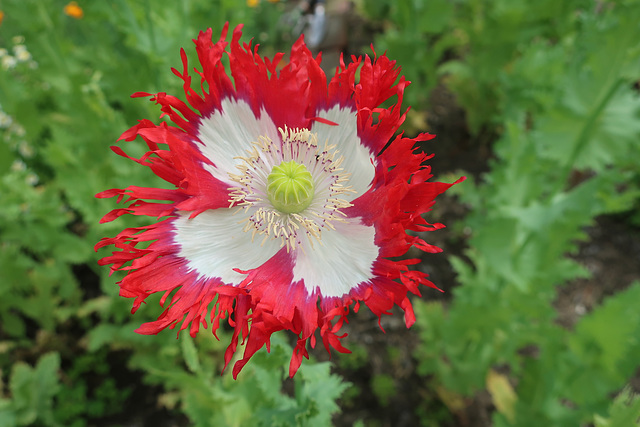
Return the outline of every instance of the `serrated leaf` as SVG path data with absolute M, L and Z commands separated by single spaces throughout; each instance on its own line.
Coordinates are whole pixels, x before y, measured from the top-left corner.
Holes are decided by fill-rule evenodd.
M 183 358 L 189 370 L 194 373 L 200 373 L 201 368 L 196 347 L 190 335 L 184 334 L 180 340 Z
M 340 410 L 336 402 L 347 388 L 350 384 L 341 380 L 339 376 L 331 374 L 331 364 L 327 362 L 322 363 L 306 364 L 301 367 L 300 371 L 303 381 L 300 393 L 296 395 L 296 400 L 306 399 L 314 402 L 316 411 L 309 412 L 302 425 L 331 425 L 331 416 Z
M 597 414 L 594 417 L 594 423 L 596 427 L 618 427 L 627 426 L 631 427 L 640 425 L 640 396 L 635 395 L 630 387 L 625 387 L 622 392 L 618 395 L 612 403 L 609 409 L 609 417 L 606 418 Z
M 95 352 L 103 346 L 114 340 L 117 335 L 118 327 L 115 325 L 104 323 L 98 325 L 91 330 L 88 335 L 88 342 L 87 349 L 91 352 Z
M 580 169 L 603 170 L 605 166 L 628 158 L 630 150 L 640 134 L 640 97 L 630 89 L 616 85 L 610 88 L 614 93 L 603 101 L 602 110 L 593 110 L 598 106 L 586 105 L 579 111 L 574 111 L 561 107 L 554 109 L 541 119 L 534 135 L 535 144 L 539 146 L 543 156 L 556 160 L 560 165 L 568 165 Z M 591 83 L 587 81 L 584 86 L 571 88 L 576 91 L 587 91 Z M 564 96 L 571 96 L 569 92 Z
M 37 419 L 37 413 L 33 399 L 31 388 L 32 378 L 32 369 L 26 363 L 18 362 L 13 367 L 10 378 L 9 387 L 14 402 L 14 406 L 16 413 L 16 419 L 21 424 L 31 424 Z
M 40 419 L 46 426 L 54 423 L 52 410 L 53 398 L 58 391 L 59 386 L 58 377 L 58 371 L 60 364 L 60 356 L 56 353 L 48 353 L 40 358 L 34 369 L 22 362 L 15 364 L 11 374 L 9 386 L 15 410 L 17 423 L 21 425 L 30 425 Z
M 34 374 L 37 380 L 38 388 L 43 391 L 43 392 L 52 396 L 56 393 L 58 385 L 58 380 L 57 376 L 60 365 L 60 355 L 57 353 L 48 353 L 40 358 L 35 368 Z
M 605 300 L 604 304 L 596 309 L 589 315 L 582 318 L 575 328 L 575 334 L 571 337 L 570 345 L 576 355 L 588 365 L 598 369 L 612 380 L 621 380 L 633 370 L 640 355 L 640 312 L 637 305 L 640 300 L 640 283 L 636 283 L 627 289 Z
M 629 53 L 640 48 L 640 7 L 636 5 L 631 7 L 620 6 L 621 10 L 615 14 L 610 13 L 597 20 L 593 20 L 586 25 L 585 38 L 591 41 L 586 59 L 577 54 L 563 85 L 562 102 L 539 120 L 535 139 L 542 155 L 554 159 L 566 167 L 585 169 L 603 170 L 606 165 L 628 159 L 640 133 L 640 97 L 631 87 L 640 70 L 639 61 Z
M 506 279 L 520 288 L 524 289 L 528 286 L 526 282 L 514 269 L 514 261 L 517 248 L 517 240 L 518 220 L 514 218 L 500 217 L 489 219 L 475 232 L 470 242 L 476 250 L 482 254 L 483 263 L 502 277 Z

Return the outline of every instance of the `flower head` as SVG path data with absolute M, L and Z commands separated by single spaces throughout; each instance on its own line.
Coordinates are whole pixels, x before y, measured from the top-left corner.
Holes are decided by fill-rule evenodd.
M 442 228 L 443 224 L 429 224 L 420 216 L 434 204 L 434 198 L 452 185 L 427 181 L 431 176 L 427 156 L 414 148 L 416 142 L 429 140 L 434 136 L 424 133 L 413 139 L 394 135 L 405 118 L 400 106 L 407 82 L 387 56 L 356 58 L 348 66 L 342 62 L 329 82 L 320 65 L 320 57 L 314 58 L 301 38 L 293 45 L 289 61 L 282 65 L 283 53 L 271 59 L 260 57 L 252 44 L 240 44 L 241 27 L 236 28 L 228 44 L 226 25 L 218 42 L 212 42 L 212 30 L 201 32 L 195 42 L 201 69 L 190 76 L 186 53 L 182 50 L 183 71 L 173 70 L 183 81 L 187 103 L 165 93 L 135 93 L 134 97 L 151 97 L 173 124 L 143 120 L 120 136 L 128 142 L 140 136 L 150 149 L 141 159 L 128 156 L 120 147 L 111 147 L 118 154 L 144 165 L 176 188 L 170 189 L 131 187 L 104 191 L 96 196 L 126 198 L 127 206 L 109 212 L 102 221 L 109 222 L 124 214 L 155 216 L 159 221 L 143 227 L 125 229 L 115 237 L 102 239 L 95 248 L 112 245 L 117 249 L 99 263 L 128 273 L 120 283 L 120 295 L 134 298 L 133 311 L 152 293 L 164 292 L 161 304 L 167 308 L 157 320 L 142 325 L 136 332 L 153 335 L 167 327 L 197 333 L 201 326 L 217 331 L 220 321 L 226 319 L 235 331 L 225 356 L 225 366 L 230 362 L 241 337 L 246 346 L 243 357 L 233 367 L 234 378 L 257 350 L 268 344 L 275 331 L 289 330 L 298 336 L 289 370 L 292 377 L 307 354 L 307 344 L 315 346 L 317 332 L 329 352 L 331 348 L 344 352 L 339 331 L 350 310 L 357 311 L 361 301 L 379 317 L 397 304 L 404 310 L 407 327 L 416 320 L 407 293 L 419 294 L 418 285 L 434 286 L 421 271 L 408 269 L 419 260 L 398 260 L 412 245 L 426 252 L 441 252 L 413 233 Z M 226 53 L 233 82 L 220 60 Z M 380 104 L 395 95 L 396 103 L 386 109 Z M 199 77 L 201 93 L 193 89 L 193 77 Z
M 75 19 L 79 19 L 83 18 L 84 14 L 83 9 L 78 5 L 76 1 L 71 1 L 63 9 L 65 14 Z

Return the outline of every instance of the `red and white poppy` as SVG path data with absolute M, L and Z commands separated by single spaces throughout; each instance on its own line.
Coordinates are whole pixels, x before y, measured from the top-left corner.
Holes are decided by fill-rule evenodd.
M 143 324 L 136 332 L 153 335 L 166 328 L 188 329 L 193 337 L 203 325 L 216 333 L 221 319 L 226 319 L 235 331 L 225 355 L 225 367 L 231 360 L 241 337 L 245 347 L 243 358 L 233 365 L 234 378 L 257 350 L 267 345 L 273 332 L 287 329 L 298 336 L 288 372 L 293 376 L 319 334 L 328 352 L 332 348 L 345 353 L 339 331 L 350 310 L 357 311 L 361 301 L 379 318 L 396 304 L 404 310 L 407 328 L 416 321 L 407 293 L 419 294 L 418 285 L 434 286 L 422 272 L 408 268 L 420 260 L 401 258 L 412 245 L 426 252 L 441 252 L 414 233 L 445 227 L 427 223 L 421 215 L 430 210 L 436 196 L 454 185 L 427 181 L 432 176 L 425 162 L 431 157 L 416 149 L 416 143 L 435 137 L 424 133 L 414 138 L 394 135 L 406 117 L 400 107 L 407 82 L 387 56 L 354 58 L 348 66 L 343 61 L 329 81 L 320 66 L 320 55 L 315 59 L 300 38 L 293 46 L 287 63 L 279 53 L 272 59 L 260 57 L 256 45 L 240 43 L 241 27 L 236 28 L 228 44 L 226 25 L 218 42 L 212 42 L 212 29 L 200 33 L 195 43 L 201 69 L 190 75 L 186 53 L 182 50 L 183 71 L 173 70 L 183 81 L 187 103 L 167 93 L 135 93 L 134 97 L 151 97 L 173 124 L 143 120 L 122 134 L 121 140 L 132 141 L 141 136 L 150 150 L 140 158 L 129 157 L 120 147 L 111 147 L 118 154 L 148 167 L 159 177 L 173 185 L 174 189 L 131 187 L 100 192 L 98 198 L 116 197 L 127 206 L 109 212 L 101 222 L 109 222 L 124 214 L 158 217 L 158 221 L 143 227 L 125 229 L 115 237 L 102 239 L 95 248 L 113 245 L 116 250 L 99 263 L 128 273 L 120 283 L 120 295 L 133 298 L 134 313 L 151 293 L 164 292 L 161 303 L 166 309 L 156 321 Z M 387 108 L 380 105 L 395 95 L 395 103 Z M 200 92 L 192 88 L 194 76 L 200 83 Z M 228 56 L 229 71 L 223 64 L 223 54 Z

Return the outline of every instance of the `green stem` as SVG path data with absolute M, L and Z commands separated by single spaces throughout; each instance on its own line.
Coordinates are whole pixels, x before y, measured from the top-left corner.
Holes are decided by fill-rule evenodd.
M 582 129 L 577 138 L 577 142 L 569 159 L 565 165 L 558 180 L 555 190 L 549 194 L 549 198 L 561 192 L 566 184 L 576 162 L 578 157 L 590 140 L 592 131 L 596 123 L 598 118 L 604 110 L 623 82 L 623 79 L 618 78 L 610 87 L 606 94 L 591 112 L 586 120 L 586 124 Z

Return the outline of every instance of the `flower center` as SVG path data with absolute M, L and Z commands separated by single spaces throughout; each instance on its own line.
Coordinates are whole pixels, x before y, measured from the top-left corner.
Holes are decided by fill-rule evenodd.
M 263 234 L 264 239 L 280 239 L 287 251 L 296 249 L 306 238 L 313 249 L 313 240 L 320 242 L 322 232 L 334 228 L 332 221 L 344 221 L 345 214 L 341 210 L 350 207 L 355 191 L 348 185 L 349 175 L 341 167 L 343 159 L 327 141 L 322 148 L 318 144 L 317 135 L 306 129 L 279 128 L 281 139 L 275 142 L 262 135 L 244 155 L 236 158 L 241 161 L 235 166 L 240 173 L 229 173 L 229 178 L 237 185 L 230 188 L 229 207 L 237 207 L 246 214 L 244 231 L 252 233 L 252 237 Z
M 267 191 L 268 199 L 277 210 L 285 214 L 298 213 L 304 210 L 311 204 L 314 194 L 314 189 L 313 178 L 311 174 L 304 165 L 293 160 L 280 162 L 280 165 L 274 167 L 267 178 Z

